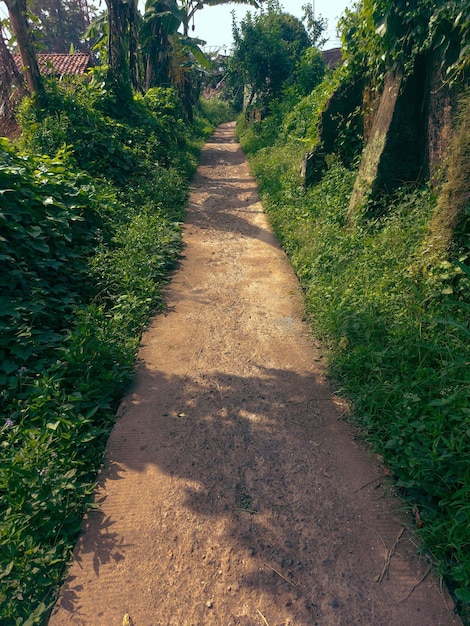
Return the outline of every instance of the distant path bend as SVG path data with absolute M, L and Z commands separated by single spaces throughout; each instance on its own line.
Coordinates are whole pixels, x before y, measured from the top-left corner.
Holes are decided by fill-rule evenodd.
M 362 449 L 342 419 L 342 401 L 332 396 L 325 381 L 319 347 L 313 343 L 303 319 L 302 300 L 298 284 L 269 226 L 243 153 L 236 142 L 234 123 L 220 126 L 202 152 L 200 166 L 193 182 L 185 234 L 184 258 L 167 291 L 167 312 L 156 317 L 143 338 L 135 385 L 120 407 L 119 419 L 111 435 L 97 495 L 98 509 L 87 514 L 68 578 L 49 625 L 120 626 L 124 613 L 129 613 L 135 626 L 344 626 L 432 626 L 457 624 L 431 573 L 425 577 L 427 562 L 418 560 L 407 530 L 399 538 L 404 521 L 393 498 L 383 496 L 382 473 L 373 456 Z

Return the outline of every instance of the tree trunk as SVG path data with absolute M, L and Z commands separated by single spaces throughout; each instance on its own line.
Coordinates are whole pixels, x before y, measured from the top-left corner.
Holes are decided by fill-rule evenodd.
M 140 68 L 139 63 L 138 16 L 137 0 L 133 0 L 129 4 L 129 61 L 130 81 L 135 90 L 142 91 L 142 85 Z
M 171 86 L 170 73 L 170 54 L 171 46 L 168 35 L 164 31 L 162 27 L 160 18 L 156 18 L 152 25 L 152 36 L 148 45 L 146 63 L 145 89 L 147 92 L 150 88 L 158 86 Z
M 14 117 L 15 104 L 26 94 L 26 90 L 23 78 L 17 67 L 12 55 L 5 42 L 3 31 L 0 22 L 0 116 L 5 118 Z M 13 90 L 16 89 L 16 98 Z
M 118 110 L 123 107 L 127 111 L 132 101 L 133 97 L 130 79 L 129 56 L 129 46 L 128 41 L 130 21 L 129 8 L 128 3 L 121 0 L 106 0 L 108 11 L 108 24 L 109 28 L 108 41 L 108 71 L 107 75 L 108 83 L 115 96 Z
M 41 95 L 43 92 L 43 85 L 34 49 L 32 37 L 27 18 L 26 0 L 4 0 L 9 12 L 10 24 L 15 34 L 24 69 L 26 80 L 30 93 L 36 95 Z

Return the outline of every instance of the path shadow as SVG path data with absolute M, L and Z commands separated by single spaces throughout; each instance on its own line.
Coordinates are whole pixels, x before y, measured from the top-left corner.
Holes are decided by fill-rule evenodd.
M 106 501 L 107 497 L 104 486 L 107 481 L 123 480 L 122 472 L 124 471 L 121 465 L 108 459 L 105 469 L 101 472 L 95 496 L 95 506 L 87 511 L 83 519 L 81 533 L 75 548 L 75 559 L 79 564 L 83 559 L 82 554 L 93 553 L 93 567 L 95 574 L 99 577 L 101 566 L 112 561 L 118 562 L 124 559 L 123 551 L 132 544 L 122 542 L 124 541 L 113 529 L 115 522 L 112 517 L 104 515 L 99 507 Z
M 138 380 L 110 442 L 109 459 L 113 466 L 145 474 L 152 466 L 180 484 L 181 501 L 154 502 L 160 516 L 170 516 L 176 529 L 179 519 L 205 522 L 224 532 L 217 540 L 253 565 L 238 578 L 241 587 L 257 589 L 275 598 L 282 594 L 302 604 L 303 624 L 315 623 L 324 609 L 310 598 L 322 597 L 346 607 L 352 583 L 367 603 L 355 565 L 363 547 L 348 544 L 355 510 L 348 508 L 352 493 L 371 478 L 365 467 L 363 475 L 356 469 L 348 476 L 349 459 L 337 460 L 328 449 L 328 438 L 338 427 L 341 410 L 333 404 L 327 386 L 309 376 L 284 369 L 267 368 L 258 363 L 257 375 L 237 376 L 221 372 L 172 376 L 140 366 Z M 112 532 L 113 521 L 93 512 L 96 526 L 91 539 L 83 538 L 79 548 L 85 552 L 95 550 L 95 575 L 100 576 L 99 565 L 125 556 L 126 539 Z M 364 532 L 380 553 L 380 540 L 361 522 Z M 73 591 L 69 584 L 65 595 L 69 607 L 74 604 Z M 338 471 L 342 472 L 340 492 L 331 477 Z M 119 473 L 105 473 L 105 483 L 119 478 Z M 159 538 L 164 545 L 170 544 L 170 538 L 163 535 Z M 159 562 L 159 568 L 165 572 L 165 562 Z

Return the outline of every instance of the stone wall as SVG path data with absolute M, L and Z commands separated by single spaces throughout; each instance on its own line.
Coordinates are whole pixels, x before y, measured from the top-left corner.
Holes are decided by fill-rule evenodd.
M 453 119 L 457 106 L 457 90 L 448 86 L 442 79 L 439 65 L 433 55 L 417 59 L 412 75 L 405 77 L 391 73 L 386 77 L 378 105 L 366 119 L 365 128 L 367 143 L 364 151 L 358 176 L 351 199 L 348 214 L 350 224 L 354 223 L 356 214 L 369 198 L 373 198 L 382 192 L 387 193 L 404 184 L 431 180 L 437 185 L 450 148 Z

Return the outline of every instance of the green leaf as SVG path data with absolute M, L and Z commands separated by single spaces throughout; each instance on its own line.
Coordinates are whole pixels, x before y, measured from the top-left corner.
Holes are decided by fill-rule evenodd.
M 8 360 L 4 360 L 1 364 L 1 370 L 7 374 L 9 374 L 13 372 L 13 371 L 17 371 L 19 368 L 18 364 Z
M 95 415 L 96 413 L 100 408 L 100 407 L 101 406 L 97 405 L 91 409 L 85 414 L 85 418 L 88 419 L 89 419 Z
M 43 231 L 39 226 L 35 225 L 37 226 L 32 226 L 26 231 L 31 237 L 35 239 L 38 237 L 43 234 Z
M 194 56 L 197 61 L 206 69 L 211 69 L 211 62 L 198 45 L 197 42 L 201 40 L 197 40 L 190 38 L 186 38 L 182 37 L 181 42 L 185 48 L 189 50 Z
M 11 316 L 17 319 L 20 317 L 17 309 L 18 305 L 8 296 L 0 296 L 0 316 Z
M 459 588 L 454 591 L 456 597 L 465 604 L 470 603 L 470 589 L 464 588 Z
M 11 561 L 7 566 L 1 573 L 0 571 L 0 579 L 8 576 L 12 570 L 15 564 L 15 561 Z

